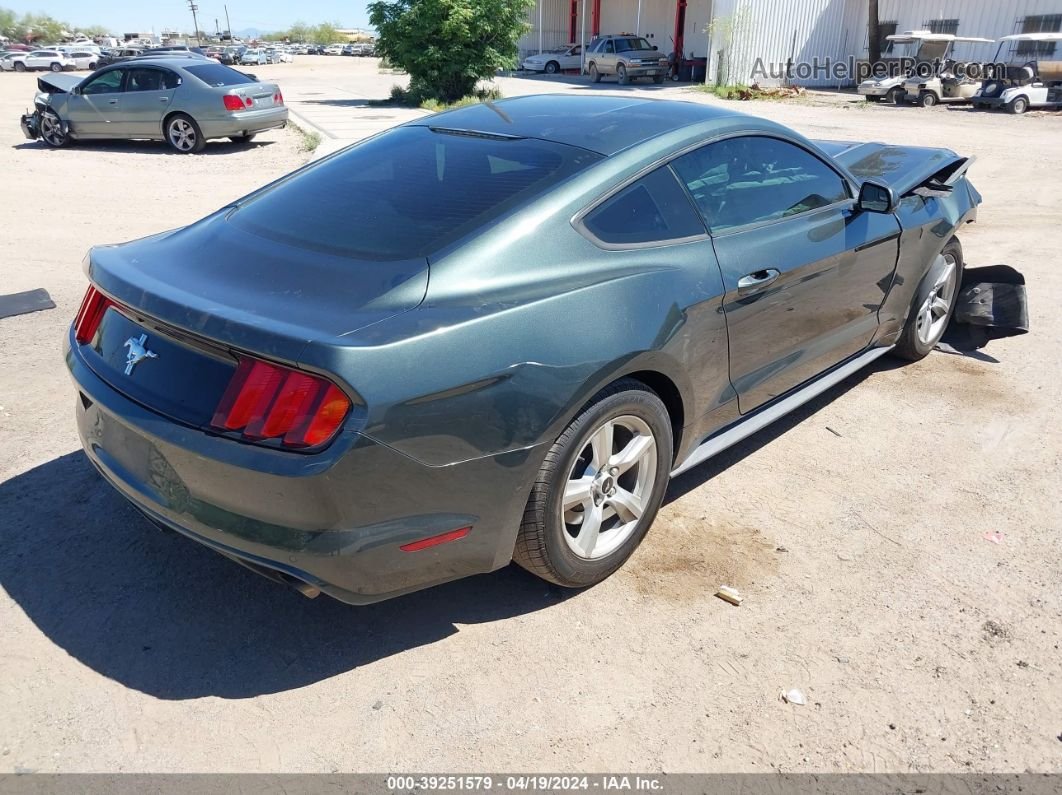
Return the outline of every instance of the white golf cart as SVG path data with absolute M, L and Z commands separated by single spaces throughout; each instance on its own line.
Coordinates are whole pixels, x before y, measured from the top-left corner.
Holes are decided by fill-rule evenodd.
M 903 85 L 904 93 L 899 102 L 912 102 L 923 107 L 931 107 L 941 103 L 965 103 L 970 101 L 980 88 L 980 78 L 975 79 L 966 74 L 959 74 L 956 68 L 956 62 L 952 57 L 954 46 L 959 43 L 980 44 L 988 44 L 995 43 L 993 39 L 954 36 L 949 34 L 936 34 L 950 39 L 945 55 L 941 59 L 937 73 L 929 76 L 920 76 L 916 74 L 909 76 Z
M 900 63 L 913 60 L 914 64 L 943 62 L 950 48 L 950 41 L 955 37 L 945 34 L 935 34 L 925 29 L 886 36 L 886 40 L 891 43 L 893 50 L 889 55 L 890 60 L 895 59 Z M 857 91 L 869 102 L 879 102 L 883 100 L 892 103 L 899 103 L 904 93 L 903 85 L 909 75 L 909 70 L 903 74 L 868 79 L 860 83 Z
M 986 109 L 991 108 L 1006 108 L 1010 113 L 1021 114 L 1032 108 L 1055 109 L 1062 108 L 1062 60 L 1032 60 L 1019 65 L 1007 65 L 1005 73 L 985 80 L 971 101 L 974 107 Z M 1022 42 L 1038 42 L 1055 43 L 1062 42 L 1062 32 L 1045 32 L 1009 35 L 1002 38 L 994 61 L 999 64 L 1003 47 Z

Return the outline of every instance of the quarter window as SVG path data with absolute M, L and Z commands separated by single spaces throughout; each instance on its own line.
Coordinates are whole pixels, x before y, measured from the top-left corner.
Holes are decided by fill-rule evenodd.
M 837 172 L 806 150 L 780 139 L 758 136 L 748 136 L 729 139 L 702 147 L 675 160 L 673 166 L 693 197 L 710 229 L 720 231 L 755 223 L 786 218 L 849 199 L 850 193 L 846 183 Z
M 597 239 L 607 244 L 623 246 L 666 242 L 706 234 L 705 227 L 669 167 L 662 167 L 626 187 L 591 211 L 583 220 L 583 225 Z

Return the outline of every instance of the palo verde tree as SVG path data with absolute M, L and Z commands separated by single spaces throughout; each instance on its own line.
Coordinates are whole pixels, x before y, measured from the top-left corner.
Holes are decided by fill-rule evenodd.
M 369 4 L 370 22 L 377 30 L 376 50 L 393 65 L 407 72 L 410 77 L 410 95 L 418 100 L 435 99 L 444 102 L 452 102 L 472 94 L 479 80 L 491 77 L 499 69 L 516 65 L 518 39 L 529 29 L 528 13 L 535 0 L 378 0 Z

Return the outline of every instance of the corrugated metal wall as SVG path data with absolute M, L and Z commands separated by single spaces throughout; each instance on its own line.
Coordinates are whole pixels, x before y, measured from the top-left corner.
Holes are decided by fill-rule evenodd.
M 715 82 L 719 73 L 719 51 L 727 46 L 718 30 L 713 37 L 704 32 L 710 20 L 739 20 L 727 58 L 729 82 L 773 84 L 780 81 L 752 74 L 758 61 L 777 75 L 791 57 L 795 62 L 834 61 L 866 57 L 868 5 L 864 0 L 687 0 L 684 52 L 700 57 L 710 52 L 708 82 Z M 959 35 L 996 38 L 1021 31 L 1021 22 L 1027 15 L 1062 14 L 1062 0 L 880 0 L 879 15 L 883 22 L 896 21 L 899 31 L 922 29 L 930 19 L 959 19 Z M 642 0 L 641 25 L 637 26 L 637 0 L 601 0 L 601 32 L 637 32 L 650 37 L 662 52 L 671 52 L 676 0 Z M 547 49 L 568 43 L 569 0 L 538 0 L 542 5 L 542 42 Z M 963 59 L 989 60 L 996 52 L 991 45 L 967 45 L 956 48 L 956 55 Z M 823 69 L 792 82 L 811 87 L 836 87 L 838 79 Z M 521 40 L 521 56 L 538 50 L 538 7 L 528 14 L 533 30 Z M 589 5 L 586 13 L 588 40 L 590 28 Z

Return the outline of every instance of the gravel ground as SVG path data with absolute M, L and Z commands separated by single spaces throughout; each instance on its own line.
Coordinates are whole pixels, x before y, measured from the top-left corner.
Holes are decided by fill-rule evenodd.
M 969 265 L 1012 264 L 1029 278 L 1033 334 L 992 343 L 979 359 L 939 354 L 911 367 L 884 361 L 747 442 L 677 480 L 647 541 L 624 570 L 597 588 L 573 594 L 546 585 L 514 567 L 364 609 L 285 591 L 190 542 L 154 531 L 94 474 L 79 450 L 60 342 L 86 286 L 79 262 L 91 244 L 125 240 L 184 224 L 302 163 L 297 135 L 275 131 L 248 148 L 212 143 L 201 157 L 169 155 L 161 144 L 82 145 L 54 152 L 22 139 L 15 122 L 33 94 L 31 75 L 0 74 L 0 167 L 5 189 L 0 211 L 0 293 L 46 287 L 59 308 L 0 323 L 0 770 L 79 771 L 761 771 L 1062 771 L 1062 576 L 1060 530 L 1060 347 L 1060 118 L 974 114 L 959 109 L 863 108 L 841 98 L 823 104 L 750 103 L 741 107 L 791 124 L 812 137 L 944 145 L 981 158 L 971 172 L 985 199 L 980 222 L 962 235 Z M 323 93 L 344 84 L 356 58 L 316 66 Z M 738 609 L 711 596 L 725 582 L 747 595 Z M 782 703 L 779 692 L 796 686 L 808 694 L 805 707 Z

